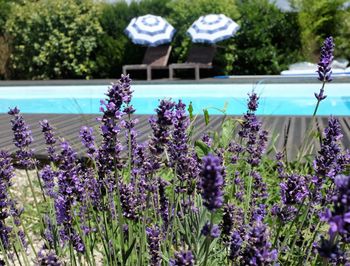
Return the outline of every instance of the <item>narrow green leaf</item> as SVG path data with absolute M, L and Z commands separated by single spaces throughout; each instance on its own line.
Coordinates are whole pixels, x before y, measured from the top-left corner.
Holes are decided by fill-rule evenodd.
M 209 123 L 209 113 L 207 109 L 203 109 L 204 117 L 206 125 L 210 124 Z
M 189 105 L 187 111 L 188 109 L 190 120 L 192 121 L 194 116 L 193 115 L 193 108 L 192 101 L 190 101 Z

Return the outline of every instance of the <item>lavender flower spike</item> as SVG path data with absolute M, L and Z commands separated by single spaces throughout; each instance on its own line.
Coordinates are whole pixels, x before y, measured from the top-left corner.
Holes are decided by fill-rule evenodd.
M 329 37 L 324 41 L 323 45 L 321 49 L 321 53 L 320 60 L 318 64 L 318 68 L 317 72 L 319 76 L 318 79 L 323 82 L 323 85 L 318 94 L 316 92 L 315 95 L 316 99 L 320 102 L 326 98 L 326 95 L 324 95 L 324 83 L 332 81 L 331 73 L 332 74 L 331 68 L 331 64 L 333 60 L 334 56 L 333 55 L 334 47 L 333 38 Z
M 204 203 L 203 203 L 209 211 L 214 211 L 219 208 L 223 206 L 223 187 L 224 181 L 222 173 L 223 173 L 223 167 L 221 166 L 221 162 L 220 158 L 211 154 L 209 154 L 203 158 L 201 176 L 200 186 L 202 190 L 202 195 Z
M 172 266 L 193 266 L 195 262 L 194 257 L 191 251 L 182 251 L 178 252 L 175 252 L 175 258 L 170 260 L 169 265 Z
M 147 227 L 146 230 L 147 239 L 149 250 L 150 258 L 149 265 L 153 266 L 157 266 L 161 265 L 161 256 L 160 245 L 161 233 L 158 227 L 159 226 L 153 226 L 151 227 Z
M 14 136 L 13 140 L 15 145 L 18 149 L 16 152 L 16 158 L 18 158 L 20 165 L 28 169 L 33 168 L 36 162 L 33 157 L 33 150 L 29 147 L 33 140 L 31 131 L 20 113 L 20 111 L 17 107 L 13 107 L 15 108 L 9 110 L 8 114 L 14 117 L 11 120 L 12 129 Z
M 333 37 L 329 37 L 327 38 L 326 38 L 321 49 L 321 53 L 320 60 L 318 64 L 318 69 L 317 71 L 319 75 L 319 80 L 325 82 L 325 81 L 329 82 L 332 80 L 331 75 L 332 73 L 331 68 L 331 64 L 333 60 L 334 56 L 333 57 L 334 47 Z

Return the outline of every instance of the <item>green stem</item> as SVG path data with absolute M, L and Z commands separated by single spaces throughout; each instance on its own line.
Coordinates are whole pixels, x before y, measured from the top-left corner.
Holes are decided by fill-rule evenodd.
M 210 235 L 213 225 L 213 221 L 214 215 L 215 214 L 211 213 L 210 224 L 209 229 L 209 233 L 206 237 L 205 242 L 206 248 L 205 253 L 205 257 L 204 261 L 203 266 L 206 266 L 207 264 L 208 257 L 209 253 L 209 249 L 210 245 L 211 235 Z
M 27 169 L 25 170 L 26 174 L 29 184 L 31 191 L 34 201 L 34 202 L 37 212 L 38 217 L 40 217 L 40 214 L 38 202 L 36 197 L 34 189 L 29 173 Z

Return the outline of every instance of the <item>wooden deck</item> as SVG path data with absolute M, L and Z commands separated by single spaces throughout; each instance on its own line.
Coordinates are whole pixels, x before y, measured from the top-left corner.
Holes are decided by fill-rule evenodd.
M 78 115 L 56 114 L 23 114 L 24 117 L 32 132 L 34 140 L 32 146 L 35 151 L 36 158 L 47 158 L 47 154 L 43 136 L 39 122 L 40 120 L 47 119 L 55 129 L 56 136 L 64 139 L 70 142 L 80 155 L 84 156 L 84 151 L 79 138 L 79 132 L 81 127 L 85 125 L 94 128 L 97 141 L 100 141 L 98 123 L 96 119 L 99 115 Z M 277 150 L 281 150 L 286 142 L 286 144 L 289 158 L 294 157 L 310 123 L 312 117 L 298 116 L 289 117 L 285 116 L 259 116 L 263 123 L 263 127 L 269 131 L 269 146 L 273 145 Z M 10 116 L 6 114 L 0 114 L 0 148 L 12 152 L 16 149 L 12 142 L 13 137 L 10 124 Z M 205 125 L 203 116 L 199 116 L 194 124 L 195 128 L 193 139 L 197 139 L 201 137 L 203 133 L 211 130 L 215 131 L 219 130 L 223 117 L 221 116 L 211 116 L 209 126 Z M 137 115 L 139 122 L 136 127 L 138 134 L 138 142 L 146 141 L 151 132 L 148 120 L 149 116 Z M 342 142 L 343 147 L 350 148 L 350 117 L 338 117 L 340 121 L 344 136 Z M 320 127 L 322 130 L 327 124 L 327 117 L 316 117 Z M 284 139 L 287 132 L 289 139 Z M 317 140 L 313 143 L 318 147 Z M 276 137 L 274 143 L 270 141 Z

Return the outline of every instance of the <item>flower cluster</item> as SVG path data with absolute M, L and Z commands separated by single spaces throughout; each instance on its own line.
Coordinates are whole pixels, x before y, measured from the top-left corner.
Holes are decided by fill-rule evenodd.
M 214 211 L 217 209 L 222 207 L 223 203 L 223 190 L 224 180 L 222 175 L 223 169 L 220 158 L 211 154 L 210 154 L 205 157 L 203 157 L 202 162 L 202 166 L 200 175 L 201 179 L 200 181 L 201 193 L 204 201 L 203 205 L 210 211 Z
M 155 155 L 160 155 L 164 150 L 164 145 L 168 144 L 170 137 L 170 132 L 169 128 L 173 125 L 173 110 L 175 106 L 175 103 L 169 100 L 160 100 L 159 107 L 155 110 L 158 116 L 152 116 L 149 120 L 151 127 L 153 131 L 153 136 L 149 145 L 151 153 Z
M 13 228 L 9 226 L 5 223 L 6 218 L 10 217 L 11 200 L 9 196 L 9 189 L 11 185 L 11 180 L 13 176 L 13 167 L 11 162 L 11 158 L 9 154 L 3 151 L 0 151 L 0 240 L 2 245 L 5 249 L 9 249 L 10 245 L 11 245 L 10 240 L 10 234 Z
M 20 110 L 16 107 L 9 110 L 8 114 L 14 117 L 11 119 L 12 129 L 14 136 L 14 143 L 18 150 L 16 153 L 16 157 L 18 160 L 20 165 L 28 169 L 34 167 L 35 163 L 36 163 L 33 157 L 33 149 L 29 148 L 33 140 L 31 131 L 20 113 Z
M 150 265 L 152 266 L 156 266 L 161 265 L 161 256 L 160 245 L 161 233 L 158 227 L 157 226 L 147 227 L 146 230 L 147 240 L 149 249 L 150 259 Z
M 333 60 L 334 56 L 333 57 L 334 47 L 333 37 L 329 37 L 327 38 L 326 38 L 321 49 L 320 62 L 319 60 L 317 73 L 319 74 L 319 80 L 321 81 L 325 81 L 330 82 L 332 79 L 331 75 L 332 73 L 331 68 L 331 64 Z M 319 93 L 318 98 L 324 97 L 326 97 Z
M 54 135 L 53 128 L 50 124 L 48 120 L 44 119 L 46 120 L 40 121 L 40 123 L 42 130 L 43 135 L 44 133 L 45 142 L 47 146 L 47 150 L 49 157 L 49 159 L 53 162 L 57 162 L 58 158 L 58 155 L 56 154 L 55 145 L 57 141 Z
M 193 255 L 191 251 L 181 251 L 179 252 L 175 252 L 175 258 L 170 260 L 169 265 L 172 266 L 193 266 L 195 262 L 194 256 Z
M 339 175 L 334 178 L 336 189 L 334 196 L 333 195 L 332 199 L 333 210 L 327 209 L 322 218 L 328 222 L 329 226 L 329 239 L 321 238 L 321 242 L 317 248 L 320 255 L 329 261 L 338 265 L 342 264 L 348 259 L 345 254 L 345 252 L 339 247 L 345 247 L 346 244 L 350 243 L 350 176 Z M 337 240 L 338 235 L 341 237 Z

